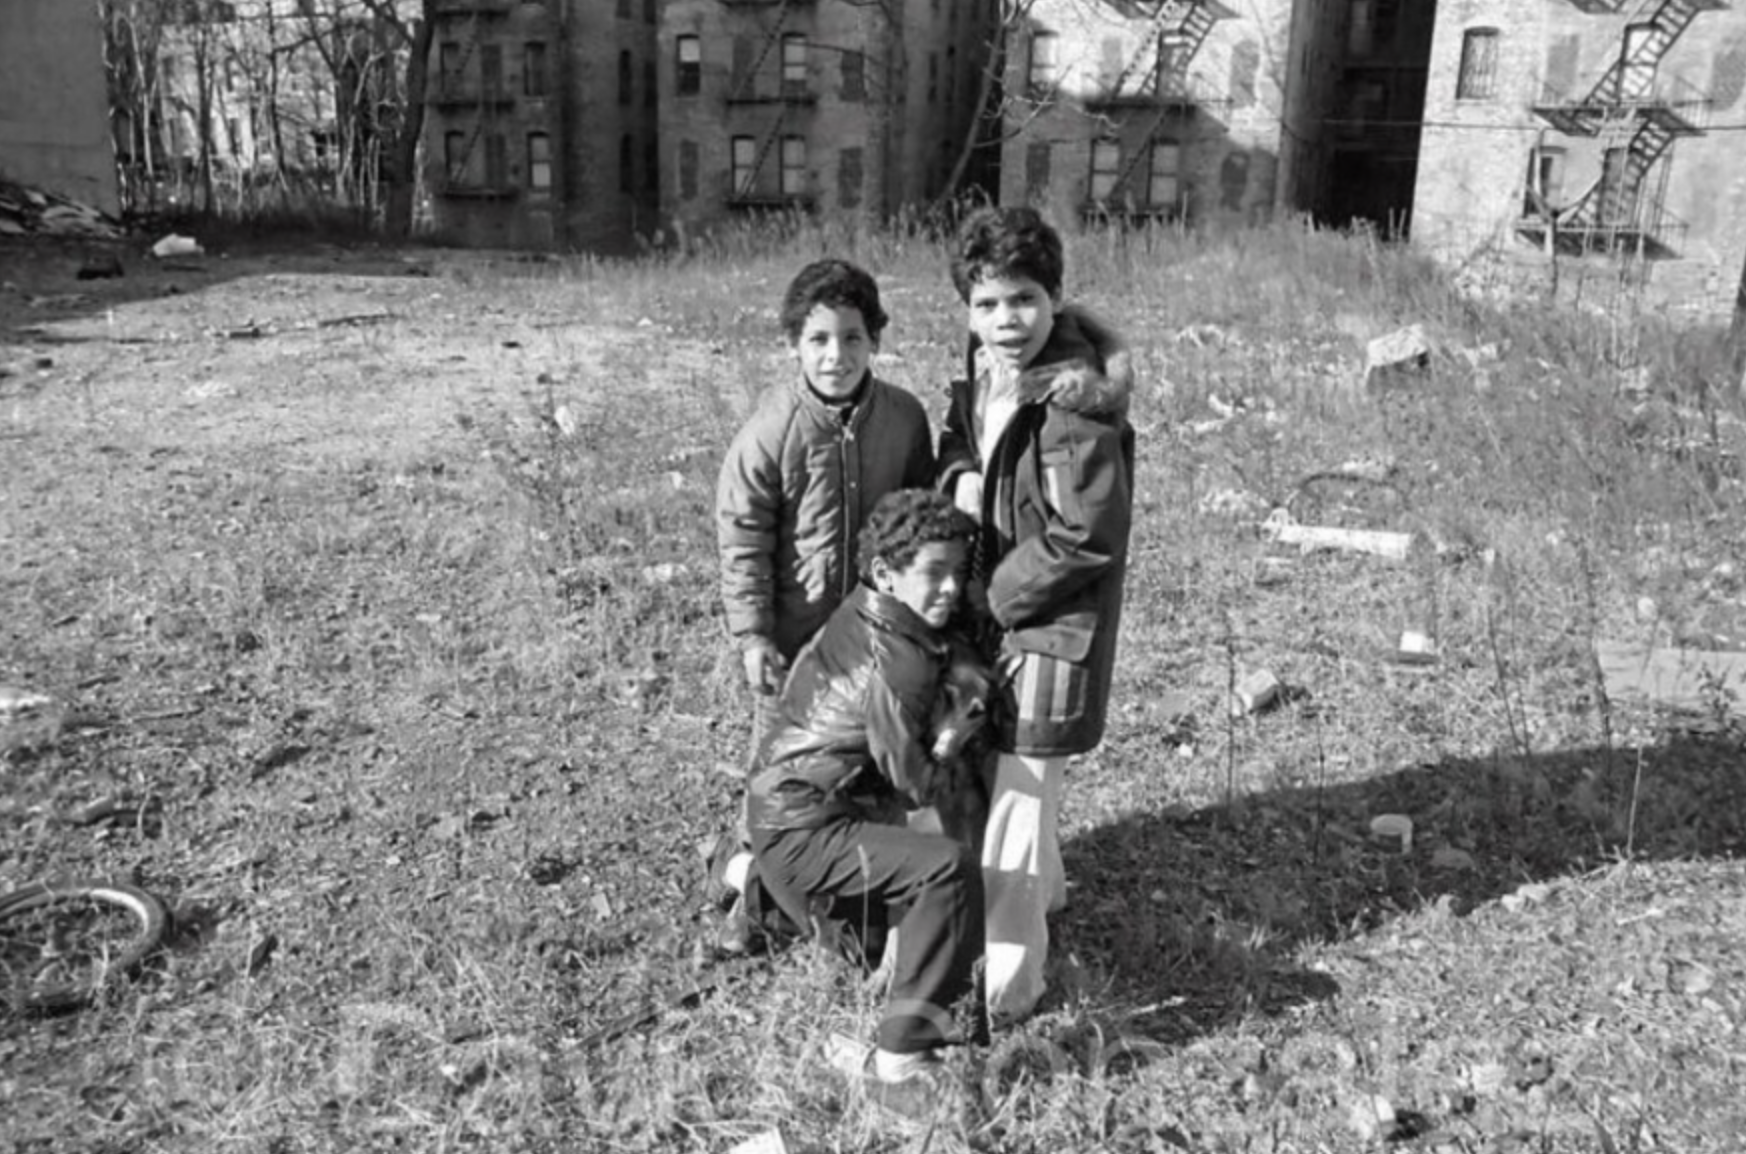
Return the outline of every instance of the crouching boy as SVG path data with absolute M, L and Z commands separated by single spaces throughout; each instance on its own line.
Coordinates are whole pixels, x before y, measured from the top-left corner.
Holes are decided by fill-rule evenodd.
M 924 1113 L 939 1107 L 945 1088 L 934 1075 L 944 1047 L 952 1041 L 952 1004 L 970 990 L 984 934 L 981 872 L 973 852 L 958 839 L 908 828 L 904 818 L 946 787 L 930 754 L 929 720 L 952 650 L 944 631 L 957 606 L 977 525 L 945 496 L 924 490 L 902 490 L 885 496 L 873 510 L 859 537 L 861 582 L 798 656 L 759 752 L 750 787 L 750 829 L 759 879 L 771 899 L 796 923 L 841 942 L 852 941 L 873 957 L 885 930 L 897 930 L 888 1000 L 877 1033 L 870 1073 L 875 1091 L 886 1105 L 905 1113 Z

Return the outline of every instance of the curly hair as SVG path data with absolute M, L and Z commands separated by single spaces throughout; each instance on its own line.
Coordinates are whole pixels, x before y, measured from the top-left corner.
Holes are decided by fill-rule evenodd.
M 853 263 L 837 258 L 826 258 L 808 264 L 797 273 L 786 289 L 780 311 L 780 326 L 790 343 L 798 340 L 808 317 L 816 306 L 858 309 L 870 337 L 877 343 L 889 319 L 881 305 L 877 283 L 869 273 Z
M 958 541 L 969 547 L 973 545 L 978 529 L 977 523 L 942 493 L 926 489 L 904 489 L 889 493 L 880 499 L 869 515 L 858 538 L 858 556 L 861 575 L 870 580 L 873 560 L 878 559 L 894 570 L 908 569 L 925 544 Z
M 987 277 L 1022 277 L 1037 281 L 1053 299 L 1060 296 L 1065 268 L 1063 244 L 1059 233 L 1032 207 L 989 208 L 979 210 L 968 217 L 960 230 L 951 268 L 952 281 L 962 300 L 968 301 L 973 284 Z

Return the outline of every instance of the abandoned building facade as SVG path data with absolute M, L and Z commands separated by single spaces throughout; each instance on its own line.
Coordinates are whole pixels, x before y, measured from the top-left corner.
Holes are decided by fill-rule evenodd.
M 1731 308 L 1746 244 L 1746 8 L 1735 0 L 1441 0 L 1438 15 L 1413 216 L 1413 240 L 1432 251 L 1465 260 L 1492 253 L 1518 263 L 1558 254 L 1629 264 L 1657 297 L 1706 313 Z
M 1044 206 L 1057 218 L 1252 222 L 1283 210 L 1341 226 L 1361 221 L 1448 255 L 1494 249 L 1530 262 L 1550 253 L 1637 263 L 1672 291 L 1727 296 L 1746 248 L 1746 148 L 1739 148 L 1746 74 L 1746 3 L 1714 0 L 899 0 L 878 5 L 825 0 L 439 0 L 426 140 L 437 225 L 469 243 L 592 247 L 699 230 L 753 211 L 888 214 L 959 190 Z
M 110 213 L 119 207 L 114 152 L 109 139 L 101 25 L 95 4 L 68 4 L 61 0 L 8 0 L 0 33 L 0 179 L 38 187 Z

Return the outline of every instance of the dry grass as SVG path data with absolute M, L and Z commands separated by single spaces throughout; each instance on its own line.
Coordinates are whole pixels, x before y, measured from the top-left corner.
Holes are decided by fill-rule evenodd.
M 1681 720 L 1605 695 L 1589 652 L 1597 637 L 1739 642 L 1743 623 L 1740 399 L 1704 388 L 1714 336 L 1633 312 L 1627 295 L 1597 312 L 1474 302 L 1409 254 L 1284 225 L 1248 234 L 1074 237 L 1070 290 L 1131 335 L 1141 368 L 1142 461 L 1116 724 L 1105 747 L 1074 765 L 1065 819 L 1073 906 L 1056 924 L 1055 994 L 1037 1020 L 965 1066 L 988 1116 L 971 1134 L 902 1135 L 879 1123 L 823 1060 L 828 1036 L 869 1032 L 877 996 L 808 950 L 783 956 L 601 1049 L 579 1040 L 640 1005 L 677 998 L 696 982 L 698 843 L 730 819 L 750 720 L 719 639 L 708 511 L 718 453 L 762 384 L 788 370 L 774 336 L 774 302 L 791 269 L 822 250 L 851 254 L 879 272 L 896 319 L 880 368 L 938 408 L 961 340 L 940 251 L 924 238 L 803 231 L 784 240 L 730 235 L 682 262 L 520 262 L 462 254 L 260 253 L 88 287 L 51 259 L 0 300 L 7 562 L 0 681 L 53 692 L 71 713 L 10 742 L 0 773 L 0 888 L 55 874 L 133 877 L 176 906 L 178 938 L 154 971 L 80 1015 L 0 1020 L 0 1108 L 18 1150 L 723 1149 L 778 1125 L 793 1150 L 1353 1150 L 1391 1136 L 1443 1151 L 1729 1150 L 1739 1129 L 1741 850 L 1746 841 L 1738 737 L 1686 734 Z M 1416 532 L 1410 560 L 1280 553 L 1256 528 L 1282 502 L 1304 520 Z M 1419 321 L 1439 345 L 1430 371 L 1379 397 L 1360 388 L 1363 339 Z M 90 830 L 57 820 L 70 806 L 117 792 L 161 801 L 154 826 Z M 1233 679 L 1265 666 L 1295 690 L 1284 709 L 1232 720 L 1223 705 Z M 1440 664 L 1409 671 L 1384 660 L 1404 628 L 1435 636 Z M 1386 485 L 1303 479 L 1363 456 L 1395 463 Z M 1418 832 L 1406 854 L 1368 837 L 1371 816 L 1408 813 Z M 1186 694 L 1199 722 L 1186 742 L 1168 694 Z

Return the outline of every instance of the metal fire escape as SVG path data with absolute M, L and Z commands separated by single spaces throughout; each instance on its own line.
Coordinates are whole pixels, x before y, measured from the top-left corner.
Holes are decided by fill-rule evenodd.
M 801 111 L 816 104 L 817 97 L 803 80 L 797 82 L 786 75 L 788 63 L 779 47 L 790 34 L 788 19 L 791 11 L 814 0 L 720 0 L 729 9 L 775 8 L 773 17 L 762 23 L 762 38 L 755 55 L 740 71 L 725 101 L 731 107 L 775 107 L 775 114 L 760 134 L 751 163 L 743 172 L 734 166 L 735 185 L 730 189 L 729 204 L 744 208 L 788 207 L 805 202 L 804 194 L 782 187 L 780 167 L 774 193 L 769 191 L 761 177 L 765 164 Z M 766 66 L 773 52 L 778 56 L 774 82 L 766 73 Z
M 443 43 L 456 23 L 465 23 L 458 37 L 462 51 L 457 61 L 439 61 L 439 74 L 427 102 L 440 110 L 445 129 L 457 111 L 466 111 L 470 126 L 458 156 L 444 156 L 443 180 L 437 194 L 455 198 L 501 198 L 515 195 L 505 172 L 494 172 L 488 145 L 486 172 L 479 179 L 470 178 L 472 156 L 480 141 L 497 122 L 502 106 L 515 103 L 504 83 L 500 42 L 494 18 L 506 15 L 510 6 L 501 0 L 439 0 L 437 14 L 448 19 L 433 40 Z M 495 74 L 488 73 L 483 61 L 488 53 L 497 53 Z M 475 79 L 469 79 L 468 68 L 476 56 L 481 60 Z M 503 166 L 503 158 L 498 157 L 497 166 Z
M 1517 224 L 1518 235 L 1567 253 L 1610 252 L 1648 256 L 1672 255 L 1674 241 L 1684 228 L 1665 209 L 1671 147 L 1677 139 L 1705 133 L 1711 104 L 1706 96 L 1657 73 L 1662 58 L 1701 13 L 1727 7 L 1726 0 L 1640 0 L 1625 20 L 1621 49 L 1613 64 L 1585 95 L 1573 101 L 1540 103 L 1533 111 L 1553 129 L 1568 136 L 1595 139 L 1601 151 L 1601 175 L 1577 200 L 1561 207 L 1547 204 L 1541 190 L 1530 187 L 1529 210 Z M 1570 0 L 1585 12 L 1614 14 L 1626 8 L 1626 0 Z
M 1236 14 L 1214 0 L 1158 0 L 1138 48 L 1106 89 L 1084 101 L 1087 111 L 1115 120 L 1132 111 L 1151 112 L 1142 132 L 1131 139 L 1107 197 L 1091 202 L 1086 211 L 1098 214 L 1134 215 L 1133 205 L 1148 203 L 1144 188 L 1136 195 L 1130 184 L 1135 173 L 1149 158 L 1159 130 L 1172 115 L 1185 116 L 1224 99 L 1194 83 L 1189 67 L 1217 23 Z

